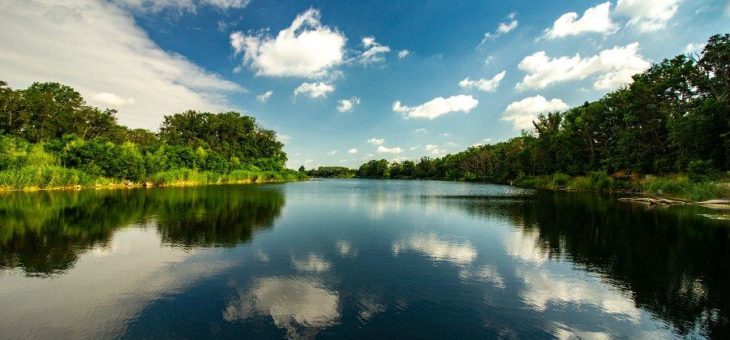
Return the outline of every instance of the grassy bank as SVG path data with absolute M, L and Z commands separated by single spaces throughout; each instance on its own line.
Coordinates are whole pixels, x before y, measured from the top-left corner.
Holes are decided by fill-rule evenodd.
M 226 184 L 272 183 L 305 180 L 307 176 L 292 170 L 274 171 L 261 171 L 235 170 L 225 174 L 209 171 L 201 171 L 194 169 L 178 169 L 160 172 L 151 175 L 147 180 L 135 182 L 119 179 L 113 179 L 91 175 L 81 170 L 49 165 L 28 166 L 0 171 L 0 191 L 66 190 L 88 188 L 161 187 L 171 187 L 205 185 Z
M 700 201 L 718 198 L 730 198 L 730 180 L 717 178 L 692 178 L 683 174 L 663 176 L 649 176 L 639 179 L 614 178 L 601 172 L 592 172 L 585 176 L 571 176 L 557 172 L 551 176 L 542 176 L 518 178 L 513 184 L 520 187 L 540 189 L 584 191 L 591 192 L 611 192 L 640 194 L 691 201 Z

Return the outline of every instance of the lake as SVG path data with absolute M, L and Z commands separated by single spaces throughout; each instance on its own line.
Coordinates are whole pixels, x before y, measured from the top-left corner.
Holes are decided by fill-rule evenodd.
M 529 191 L 506 186 L 430 181 L 317 180 L 287 184 L 103 191 L 8 193 L 0 195 L 0 338 L 60 339 L 65 338 L 477 338 L 613 338 L 730 337 L 730 224 L 725 213 L 692 206 L 650 208 L 595 194 Z

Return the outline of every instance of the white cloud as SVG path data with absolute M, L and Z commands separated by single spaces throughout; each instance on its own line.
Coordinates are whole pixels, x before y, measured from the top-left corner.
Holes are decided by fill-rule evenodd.
M 478 269 L 474 270 L 464 269 L 459 272 L 459 277 L 463 280 L 469 279 L 486 282 L 491 284 L 496 287 L 501 289 L 505 288 L 504 278 L 500 275 L 498 271 L 494 266 L 490 265 L 485 265 Z
M 399 59 L 403 59 L 407 57 L 411 54 L 411 51 L 406 49 L 405 49 L 398 51 L 398 57 Z
M 392 106 L 393 111 L 404 114 L 406 118 L 421 118 L 434 119 L 440 116 L 453 112 L 463 112 L 468 113 L 478 105 L 478 100 L 469 95 L 459 95 L 446 98 L 440 97 L 435 98 L 428 102 L 414 107 L 403 106 L 400 101 L 396 101 Z
M 311 254 L 303 259 L 296 258 L 292 258 L 292 265 L 296 270 L 304 272 L 323 272 L 327 271 L 331 268 L 331 264 L 320 256 L 315 254 Z
M 420 145 L 415 145 L 417 146 L 410 147 L 409 150 L 413 151 L 419 149 L 420 147 Z
M 362 46 L 365 50 L 359 55 L 358 61 L 363 64 L 368 64 L 385 61 L 384 54 L 391 52 L 390 47 L 379 44 L 373 36 L 362 38 Z
M 183 10 L 195 13 L 198 6 L 210 6 L 222 9 L 240 9 L 246 7 L 250 2 L 250 0 L 111 0 L 111 2 L 130 9 L 138 11 L 153 12 L 158 12 L 164 10 L 174 10 L 183 11 Z
M 332 150 L 326 153 L 328 154 L 326 155 L 331 156 L 337 154 L 337 150 Z
M 572 57 L 565 56 L 551 59 L 543 50 L 523 59 L 518 65 L 519 69 L 528 73 L 516 86 L 517 90 L 534 89 L 540 89 L 556 83 L 574 80 L 582 80 L 594 75 L 599 74 L 593 83 L 595 89 L 612 89 L 632 82 L 631 76 L 648 68 L 651 63 L 638 53 L 639 43 L 635 42 L 622 47 L 618 46 L 611 49 L 606 49 L 593 56 L 584 58 L 577 54 Z
M 393 254 L 397 256 L 401 253 L 408 251 L 415 251 L 423 254 L 429 257 L 435 261 L 447 261 L 457 265 L 464 265 L 469 264 L 475 260 L 477 256 L 477 251 L 468 241 L 462 242 L 454 241 L 431 234 L 424 235 L 416 234 L 405 240 L 393 243 L 392 248 Z
M 357 255 L 357 253 L 350 242 L 342 240 L 340 240 L 335 243 L 335 246 L 339 254 L 344 257 L 355 256 Z
M 104 105 L 112 107 L 120 107 L 129 104 L 135 104 L 134 98 L 130 97 L 127 99 L 122 98 L 112 93 L 102 92 L 95 95 L 91 98 L 91 101 Z
M 256 99 L 260 102 L 264 103 L 268 101 L 269 98 L 273 95 L 273 91 L 269 90 L 262 94 L 256 96 Z
M 289 76 L 315 78 L 328 75 L 332 69 L 343 62 L 346 37 L 339 32 L 321 24 L 319 10 L 310 9 L 297 16 L 289 27 L 279 32 L 275 38 L 269 36 L 266 31 L 251 33 L 235 32 L 230 35 L 231 44 L 237 54 L 243 53 L 243 65 L 248 65 L 255 71 L 257 75 L 279 77 Z
M 594 7 L 587 9 L 584 13 L 582 17 L 578 18 L 578 13 L 574 12 L 566 13 L 556 20 L 551 28 L 545 30 L 545 37 L 552 39 L 576 35 L 589 32 L 597 33 L 610 34 L 616 32 L 617 26 L 611 21 L 610 12 L 611 2 L 605 2 Z
M 438 137 L 447 137 L 451 135 L 448 133 L 442 133 L 438 135 L 440 136 Z
M 340 318 L 338 293 L 327 289 L 319 282 L 307 278 L 291 277 L 286 278 L 269 277 L 256 279 L 249 292 L 239 293 L 239 297 L 231 301 L 223 313 L 223 318 L 229 322 L 244 320 L 260 315 L 270 316 L 277 328 L 286 330 L 288 338 L 303 338 L 308 335 L 313 336 L 317 330 L 335 325 Z
M 278 134 L 277 132 L 277 140 L 280 142 L 285 144 L 289 142 L 292 138 L 291 136 L 284 134 Z
M 658 30 L 664 28 L 666 24 L 676 13 L 681 0 L 618 0 L 615 12 L 629 18 L 627 26 L 634 26 L 643 32 L 649 32 Z
M 702 52 L 705 46 L 705 43 L 689 43 L 685 48 L 684 53 L 687 54 L 698 54 Z
M 328 93 L 335 91 L 335 86 L 321 82 L 315 83 L 304 82 L 294 90 L 294 95 L 297 96 L 301 94 L 307 96 L 311 98 L 317 98 L 326 97 Z
M 420 133 L 425 134 L 429 132 L 424 128 L 418 128 L 414 130 L 413 129 L 413 133 Z
M 493 78 L 489 79 L 470 80 L 468 77 L 461 81 L 457 84 L 462 88 L 468 89 L 471 88 L 476 88 L 484 92 L 492 92 L 496 91 L 501 81 L 504 77 L 506 75 L 506 71 L 502 71 L 494 76 Z
M 568 105 L 559 99 L 555 98 L 548 101 L 543 96 L 537 95 L 537 96 L 525 98 L 519 101 L 511 103 L 502 114 L 501 120 L 510 121 L 512 122 L 515 129 L 528 129 L 533 127 L 532 122 L 537 119 L 539 114 L 544 113 L 564 110 L 568 108 Z
M 242 87 L 205 70 L 180 55 L 166 52 L 153 42 L 143 30 L 135 24 L 134 18 L 126 11 L 113 4 L 90 0 L 70 0 L 61 2 L 48 0 L 32 1 L 9 0 L 0 2 L 0 21 L 3 27 L 0 31 L 0 74 L 12 87 L 26 87 L 37 81 L 56 81 L 74 87 L 93 105 L 114 108 L 124 107 L 118 115 L 120 123 L 133 127 L 158 128 L 163 116 L 191 109 L 211 111 L 222 111 L 232 109 L 223 96 L 230 91 L 245 91 Z
M 402 152 L 402 149 L 399 147 L 395 147 L 391 148 L 381 145 L 377 148 L 377 152 L 380 153 L 389 153 L 398 154 Z
M 519 24 L 518 20 L 516 20 L 516 13 L 511 13 L 508 17 L 509 21 L 503 22 L 499 24 L 495 32 L 488 32 L 484 34 L 484 37 L 480 44 L 481 45 L 490 40 L 493 40 L 500 36 L 508 33 L 514 30 Z
M 381 138 L 376 138 L 374 137 L 369 139 L 368 138 L 367 142 L 373 145 L 381 145 L 383 144 L 385 140 Z
M 429 144 L 425 146 L 425 150 L 433 155 L 438 155 L 446 152 L 446 150 L 440 149 L 437 145 L 431 144 Z
M 350 111 L 356 106 L 360 104 L 360 98 L 358 97 L 353 97 L 349 99 L 342 99 L 338 101 L 337 111 L 341 112 L 346 112 Z
M 356 148 L 352 148 L 348 150 L 347 153 L 350 154 L 356 154 L 358 153 L 358 149 Z

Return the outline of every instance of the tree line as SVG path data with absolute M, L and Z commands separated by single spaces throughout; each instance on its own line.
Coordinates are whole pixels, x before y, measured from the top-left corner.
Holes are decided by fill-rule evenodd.
M 373 160 L 361 165 L 356 176 L 366 178 L 404 178 L 507 182 L 533 176 L 543 176 L 557 173 L 576 176 L 598 173 L 629 178 L 649 174 L 693 173 L 706 176 L 730 169 L 730 34 L 711 36 L 699 55 L 680 55 L 653 65 L 646 71 L 633 76 L 633 83 L 606 95 L 599 99 L 564 111 L 541 114 L 534 123 L 534 131 L 523 131 L 520 136 L 495 144 L 474 146 L 464 151 L 438 158 L 424 157 L 416 161 L 390 162 L 383 160 Z
M 236 171 L 283 173 L 300 176 L 293 172 L 288 173 L 284 167 L 287 157 L 274 131 L 259 127 L 255 118 L 235 112 L 214 113 L 189 111 L 166 116 L 158 133 L 143 129 L 131 129 L 117 123 L 117 111 L 89 106 L 79 92 L 68 86 L 53 82 L 35 83 L 24 89 L 13 89 L 0 80 L 0 187 L 44 186 L 54 181 L 59 185 L 90 184 L 100 178 L 127 180 L 136 182 L 148 181 L 156 174 L 184 169 L 217 174 L 226 174 Z M 191 171 L 179 173 L 190 177 Z

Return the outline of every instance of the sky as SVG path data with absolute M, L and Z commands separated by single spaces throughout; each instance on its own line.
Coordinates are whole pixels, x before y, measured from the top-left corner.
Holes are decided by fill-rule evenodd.
M 519 135 L 540 113 L 561 110 L 598 98 L 631 82 L 631 75 L 642 71 L 659 61 L 682 53 L 697 54 L 710 35 L 730 32 L 730 0 L 656 0 L 566 1 L 502 0 L 418 1 L 376 0 L 364 1 L 242 0 L 0 0 L 0 78 L 14 88 L 24 88 L 36 81 L 56 81 L 75 87 L 92 106 L 117 109 L 120 124 L 157 130 L 164 116 L 190 109 L 211 112 L 235 111 L 254 116 L 263 128 L 276 130 L 289 157 L 288 167 L 331 165 L 355 167 L 370 159 L 405 160 L 457 152 L 474 145 L 500 142 Z

